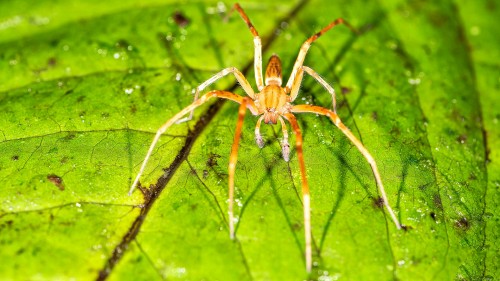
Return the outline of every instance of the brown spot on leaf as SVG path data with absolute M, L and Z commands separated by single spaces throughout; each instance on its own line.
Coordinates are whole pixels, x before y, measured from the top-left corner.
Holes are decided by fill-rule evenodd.
M 15 155 L 11 157 L 11 160 L 16 161 L 20 158 L 19 157 L 18 155 Z
M 384 200 L 380 197 L 376 197 L 378 198 L 373 198 L 373 206 L 377 208 L 383 208 L 384 204 Z
M 130 112 L 133 114 L 137 112 L 137 108 L 135 104 L 132 104 L 130 107 Z
M 347 94 L 351 93 L 352 89 L 347 87 L 341 87 L 341 93 L 345 95 L 346 94 Z
M 210 153 L 209 156 L 209 158 L 206 163 L 207 166 L 210 167 L 210 168 L 218 165 L 217 160 L 217 158 L 219 158 L 222 156 L 212 153 Z
M 62 178 L 54 174 L 51 174 L 47 176 L 47 179 L 51 182 L 56 186 L 62 191 L 65 189 Z
M 185 28 L 190 22 L 190 21 L 185 15 L 178 11 L 172 15 L 172 18 L 177 25 L 182 28 Z
M 439 194 L 436 193 L 433 198 L 433 201 L 436 207 L 440 209 L 443 209 L 442 201 Z
M 394 126 L 393 126 L 390 131 L 390 134 L 394 136 L 395 137 L 397 137 L 401 135 L 401 132 L 399 128 Z
M 457 137 L 457 141 L 462 144 L 464 144 L 467 140 L 467 135 L 463 134 Z
M 66 156 L 65 156 L 60 159 L 60 163 L 63 164 L 67 162 L 68 162 L 69 158 Z
M 55 57 L 50 57 L 47 62 L 47 65 L 50 67 L 52 67 L 56 65 L 57 63 L 57 61 Z
M 74 133 L 69 133 L 69 134 L 62 139 L 62 140 L 67 141 L 71 140 L 77 137 L 76 136 Z
M 431 211 L 430 216 L 434 221 L 436 221 L 436 214 L 433 212 L 432 213 Z
M 461 218 L 455 221 L 455 227 L 458 229 L 465 231 L 469 230 L 471 225 L 470 224 L 466 217 L 461 217 Z

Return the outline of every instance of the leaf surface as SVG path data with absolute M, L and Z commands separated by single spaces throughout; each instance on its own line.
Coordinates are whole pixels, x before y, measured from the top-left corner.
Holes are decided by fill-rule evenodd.
M 336 18 L 343 17 L 360 30 L 358 36 L 343 26 L 336 27 L 314 42 L 305 62 L 335 87 L 339 116 L 375 157 L 390 201 L 407 230 L 399 232 L 382 209 L 377 207 L 378 193 L 369 165 L 352 144 L 326 118 L 305 114 L 297 115 L 304 137 L 304 153 L 312 199 L 314 269 L 310 276 L 305 273 L 301 186 L 295 149 L 288 163 L 281 159 L 281 126 L 261 126 L 267 144 L 262 150 L 255 145 L 253 132 L 257 118 L 248 113 L 245 121 L 236 171 L 236 240 L 229 239 L 227 223 L 227 167 L 237 116 L 237 103 L 210 102 L 196 110 L 192 121 L 172 126 L 160 139 L 140 183 L 159 192 L 147 197 L 137 190 L 130 198 L 126 193 L 140 166 L 156 131 L 165 121 L 191 102 L 193 89 L 216 72 L 231 65 L 240 69 L 254 86 L 252 35 L 236 13 L 227 17 L 230 6 L 212 2 L 176 3 L 167 1 L 129 2 L 39 2 L 28 9 L 26 3 L 8 2 L 0 3 L 0 191 L 0 278 L 8 280 L 96 279 L 127 280 L 288 280 L 303 279 L 334 280 L 478 280 L 498 277 L 498 216 L 499 156 L 498 103 L 499 91 L 498 32 L 488 28 L 498 16 L 498 9 L 465 1 L 432 3 L 396 1 L 351 1 L 343 3 L 310 0 L 294 3 L 283 1 L 241 3 L 264 41 L 264 67 L 271 53 L 280 54 L 286 79 L 303 41 Z M 331 97 L 313 78 L 305 76 L 297 102 L 331 107 Z M 214 84 L 210 89 L 226 89 L 244 95 L 230 76 Z

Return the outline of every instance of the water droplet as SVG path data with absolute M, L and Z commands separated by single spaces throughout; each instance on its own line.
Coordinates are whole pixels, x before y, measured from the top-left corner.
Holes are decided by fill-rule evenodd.
M 10 28 L 19 25 L 21 22 L 22 24 L 23 18 L 20 16 L 15 16 L 13 17 L 8 19 L 4 21 L 0 22 L 0 30 L 2 30 Z
M 419 85 L 421 81 L 420 78 L 409 78 L 408 81 L 411 85 Z
M 134 89 L 132 88 L 126 88 L 125 87 L 124 92 L 129 95 L 133 93 Z
M 478 36 L 479 35 L 481 30 L 480 29 L 478 26 L 474 26 L 470 28 L 470 34 L 474 36 Z

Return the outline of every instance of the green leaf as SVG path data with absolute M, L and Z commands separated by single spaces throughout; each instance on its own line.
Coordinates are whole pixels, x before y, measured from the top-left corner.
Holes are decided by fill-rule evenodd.
M 280 126 L 261 126 L 267 144 L 262 150 L 253 142 L 256 116 L 246 115 L 236 171 L 236 212 L 238 219 L 235 241 L 229 238 L 227 211 L 228 160 L 236 122 L 238 105 L 230 102 L 210 102 L 196 110 L 192 121 L 172 126 L 160 140 L 140 182 L 158 193 L 126 195 L 156 131 L 164 122 L 192 101 L 192 90 L 216 72 L 231 65 L 240 69 L 254 86 L 252 35 L 236 13 L 226 17 L 231 4 L 200 2 L 149 1 L 91 2 L 62 1 L 57 3 L 8 1 L 0 3 L 0 261 L 0 280 L 104 279 L 119 280 L 299 280 L 307 279 L 330 280 L 492 280 L 498 276 L 499 236 L 500 132 L 498 128 L 500 87 L 499 32 L 491 28 L 499 17 L 495 3 L 400 1 L 351 1 L 337 2 L 313 0 L 294 3 L 279 1 L 241 3 L 264 41 L 264 67 L 271 53 L 279 54 L 287 78 L 303 41 L 340 16 L 360 30 L 358 36 L 343 26 L 336 27 L 313 43 L 305 62 L 336 88 L 339 116 L 375 157 L 390 201 L 407 230 L 397 230 L 377 202 L 379 196 L 369 165 L 352 144 L 325 117 L 297 114 L 304 137 L 304 154 L 311 191 L 314 271 L 309 275 L 305 271 L 300 177 L 295 149 L 289 163 L 283 161 L 279 141 L 283 136 Z M 331 97 L 316 81 L 306 76 L 297 102 L 331 107 Z M 242 93 L 230 76 L 209 87 Z

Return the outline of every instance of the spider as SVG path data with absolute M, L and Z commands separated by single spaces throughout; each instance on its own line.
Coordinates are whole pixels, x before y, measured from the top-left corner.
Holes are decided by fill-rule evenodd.
M 295 144 L 301 177 L 301 186 L 304 222 L 305 244 L 305 256 L 306 270 L 310 273 L 312 266 L 312 261 L 310 205 L 310 194 L 307 179 L 302 144 L 302 135 L 294 113 L 310 113 L 327 116 L 357 148 L 371 166 L 381 197 L 382 202 L 399 230 L 403 227 L 398 220 L 388 201 L 375 160 L 361 143 L 342 122 L 336 112 L 336 99 L 334 89 L 318 74 L 312 69 L 303 65 L 307 53 L 312 43 L 329 30 L 342 23 L 356 33 L 354 28 L 342 18 L 338 18 L 305 41 L 301 47 L 286 86 L 282 87 L 282 71 L 281 62 L 278 56 L 274 54 L 270 57 L 264 76 L 262 74 L 262 43 L 257 31 L 240 5 L 236 3 L 232 10 L 237 10 L 253 35 L 254 47 L 254 62 L 255 78 L 258 92 L 254 92 L 249 82 L 237 68 L 233 67 L 225 68 L 198 86 L 195 91 L 194 101 L 171 118 L 159 128 L 151 144 L 140 169 L 129 191 L 129 196 L 138 183 L 153 150 L 161 135 L 173 124 L 190 120 L 195 109 L 212 98 L 219 98 L 231 100 L 239 104 L 238 116 L 235 133 L 230 155 L 228 170 L 229 192 L 228 209 L 230 238 L 235 239 L 235 223 L 233 210 L 234 198 L 234 180 L 237 157 L 243 122 L 247 109 L 255 116 L 259 116 L 255 129 L 255 141 L 261 149 L 264 145 L 264 141 L 260 133 L 260 128 L 262 121 L 267 124 L 281 124 L 283 134 L 282 147 L 282 155 L 285 161 L 290 161 L 290 146 L 288 140 L 288 132 L 285 120 L 291 124 L 295 138 Z M 304 73 L 309 74 L 331 94 L 332 98 L 333 110 L 319 106 L 302 104 L 298 105 L 293 104 L 298 95 Z M 237 95 L 231 92 L 219 90 L 212 90 L 199 98 L 199 93 L 207 87 L 228 74 L 232 74 L 248 96 Z

